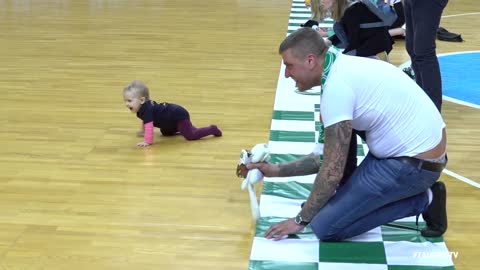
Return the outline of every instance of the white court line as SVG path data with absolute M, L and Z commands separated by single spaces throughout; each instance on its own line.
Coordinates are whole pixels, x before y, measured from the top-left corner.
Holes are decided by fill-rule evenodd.
M 480 105 L 475 104 L 463 101 L 453 98 L 443 95 L 442 94 L 442 99 L 451 102 L 459 104 L 464 106 L 471 107 L 476 109 L 480 109 Z M 440 57 L 452 55 L 463 54 L 476 53 L 480 52 L 480 51 L 474 51 L 464 51 L 445 53 L 437 54 L 437 57 Z M 411 61 L 407 61 L 399 66 L 400 69 L 402 69 L 411 65 Z
M 461 181 L 471 185 L 477 188 L 480 188 L 480 184 L 472 180 L 462 176 L 456 173 L 446 169 L 444 169 L 443 172 L 444 173 Z
M 441 57 L 444 56 L 453 55 L 462 54 L 479 53 L 480 51 L 480 50 L 473 50 L 471 51 L 461 51 L 445 53 L 438 54 L 436 55 Z
M 463 101 L 457 99 L 442 95 L 442 99 L 447 101 L 455 103 L 466 106 L 478 109 L 480 109 L 480 105 L 475 104 Z
M 442 19 L 445 18 L 456 17 L 463 16 L 476 15 L 480 15 L 480 12 L 476 12 L 472 13 L 466 13 L 460 14 L 446 15 L 441 17 Z

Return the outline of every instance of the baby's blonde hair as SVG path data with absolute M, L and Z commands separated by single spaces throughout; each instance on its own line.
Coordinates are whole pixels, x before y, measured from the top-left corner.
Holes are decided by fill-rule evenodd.
M 132 92 L 138 97 L 143 97 L 147 100 L 146 101 L 150 100 L 149 95 L 149 90 L 147 86 L 146 86 L 144 82 L 137 80 L 135 80 L 131 82 L 124 88 L 123 92 Z

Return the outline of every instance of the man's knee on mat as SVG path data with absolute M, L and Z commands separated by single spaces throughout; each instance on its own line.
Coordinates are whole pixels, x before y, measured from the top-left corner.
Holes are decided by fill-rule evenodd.
M 343 229 L 332 226 L 323 227 L 319 226 L 311 226 L 313 231 L 319 240 L 327 242 L 328 241 L 340 241 L 345 239 L 348 238 L 345 234 L 343 230 Z

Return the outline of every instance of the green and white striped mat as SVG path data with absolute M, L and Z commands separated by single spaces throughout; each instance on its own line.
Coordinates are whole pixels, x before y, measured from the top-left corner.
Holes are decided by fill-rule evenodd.
M 442 237 L 425 239 L 416 231 L 388 226 L 381 226 L 361 235 L 342 242 L 320 242 L 308 226 L 300 233 L 279 241 L 266 240 L 263 236 L 270 225 L 296 215 L 300 209 L 300 205 L 308 197 L 315 175 L 310 176 L 279 178 L 265 178 L 260 201 L 261 218 L 257 223 L 251 251 L 249 269 L 254 270 L 266 269 L 285 270 L 311 270 L 315 269 L 342 270 L 450 270 L 454 268 L 452 259 L 458 255 L 448 250 Z M 284 78 L 284 66 L 282 65 L 280 72 L 272 118 L 269 145 L 272 154 L 270 161 L 274 163 L 296 159 L 311 152 L 317 141 L 323 137 L 323 128 L 319 122 L 319 89 L 313 89 L 304 94 L 300 94 L 295 91 L 295 84 L 293 80 Z M 310 13 L 301 0 L 293 0 L 288 33 L 298 28 L 300 24 L 308 20 Z M 415 217 L 395 221 L 393 224 L 415 227 Z M 359 139 L 358 153 L 360 162 L 369 149 Z M 422 220 L 420 228 L 425 226 Z

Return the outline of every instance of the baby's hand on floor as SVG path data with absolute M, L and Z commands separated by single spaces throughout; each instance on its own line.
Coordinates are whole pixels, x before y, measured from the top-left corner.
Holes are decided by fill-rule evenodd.
M 138 143 L 137 142 L 137 146 L 141 147 L 145 147 L 151 145 L 143 141 Z

